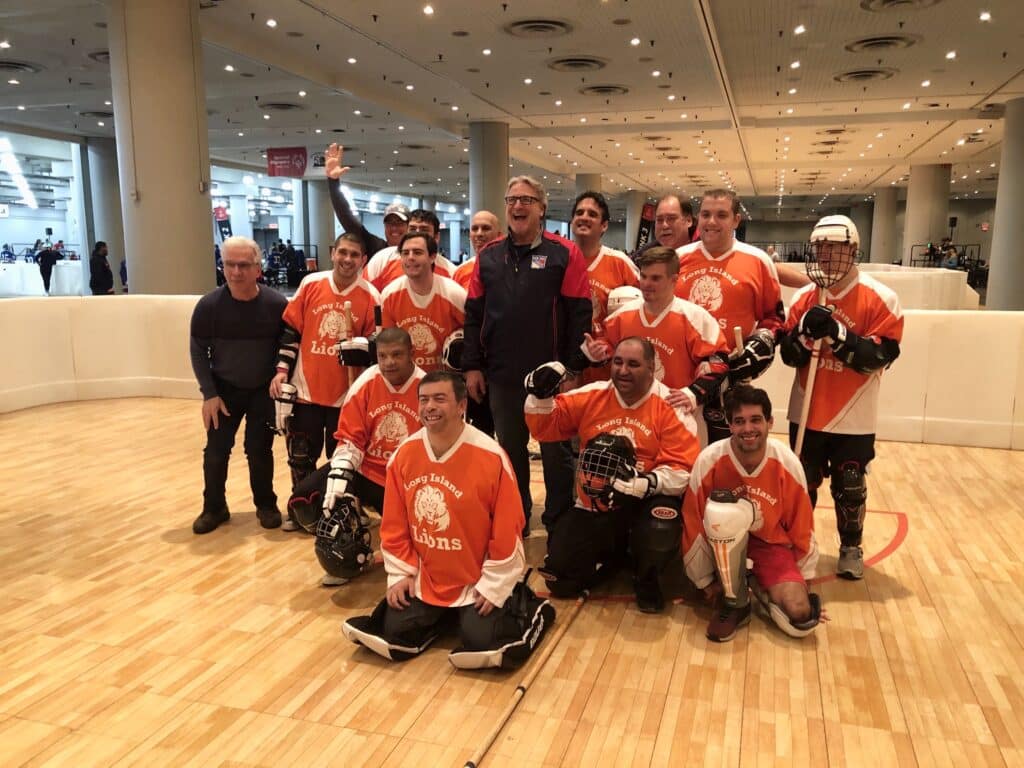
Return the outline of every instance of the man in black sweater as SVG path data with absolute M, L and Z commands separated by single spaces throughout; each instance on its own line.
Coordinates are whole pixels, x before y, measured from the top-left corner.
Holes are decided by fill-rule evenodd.
M 204 500 L 202 512 L 193 524 L 193 533 L 202 534 L 212 531 L 230 518 L 225 498 L 225 488 L 230 454 L 242 417 L 246 417 L 244 447 L 248 462 L 250 482 L 259 521 L 264 528 L 278 528 L 282 521 L 273 487 L 272 425 L 274 421 L 274 405 L 267 388 L 273 375 L 286 300 L 280 293 L 258 284 L 261 262 L 259 249 L 255 241 L 237 236 L 226 239 L 222 246 L 222 260 L 226 284 L 201 298 L 192 315 L 190 346 L 192 366 L 203 397 L 202 416 L 208 439 L 204 452 Z

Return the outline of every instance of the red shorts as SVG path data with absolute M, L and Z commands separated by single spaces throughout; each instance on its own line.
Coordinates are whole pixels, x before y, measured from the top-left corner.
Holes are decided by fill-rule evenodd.
M 752 572 L 762 589 L 766 590 L 781 583 L 792 582 L 807 584 L 797 565 L 794 550 L 787 545 L 767 543 L 755 536 L 751 535 L 748 541 L 747 557 L 753 561 Z

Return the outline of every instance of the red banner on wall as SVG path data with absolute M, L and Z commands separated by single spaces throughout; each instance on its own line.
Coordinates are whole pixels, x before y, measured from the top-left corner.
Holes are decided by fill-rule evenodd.
M 644 203 L 642 210 L 640 224 L 638 228 L 636 246 L 633 253 L 638 253 L 643 250 L 653 237 L 654 222 L 656 209 L 656 205 L 649 203 Z
M 293 148 L 267 148 L 267 161 L 268 175 L 278 177 L 282 176 L 300 178 L 304 175 L 307 164 L 307 151 L 303 146 Z

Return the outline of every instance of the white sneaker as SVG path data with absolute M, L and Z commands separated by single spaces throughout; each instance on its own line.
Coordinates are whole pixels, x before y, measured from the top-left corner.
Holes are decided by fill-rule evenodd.
M 326 573 L 322 578 L 321 582 L 321 586 L 326 587 L 335 587 L 343 585 L 349 582 L 350 579 L 342 577 L 334 576 Z
M 299 530 L 299 526 L 296 521 L 289 517 L 285 517 L 282 522 L 281 529 L 283 531 L 289 532 Z

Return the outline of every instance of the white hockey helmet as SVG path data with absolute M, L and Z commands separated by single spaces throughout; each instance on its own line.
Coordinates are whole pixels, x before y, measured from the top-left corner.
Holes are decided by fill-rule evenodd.
M 820 219 L 812 231 L 810 239 L 811 244 L 825 241 L 839 243 L 849 243 L 859 247 L 861 243 L 857 228 L 850 218 L 844 215 L 829 215 Z
M 609 315 L 616 311 L 627 303 L 636 299 L 642 299 L 643 295 L 639 288 L 632 286 L 622 286 L 612 289 L 609 293 L 607 303 L 607 312 Z

